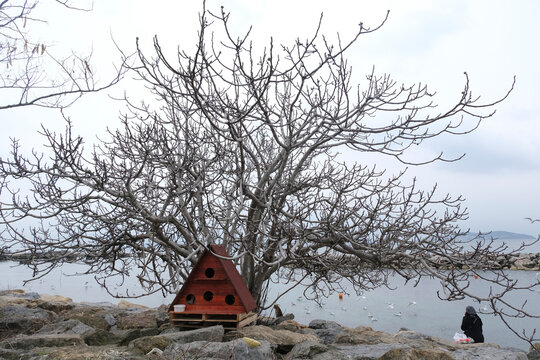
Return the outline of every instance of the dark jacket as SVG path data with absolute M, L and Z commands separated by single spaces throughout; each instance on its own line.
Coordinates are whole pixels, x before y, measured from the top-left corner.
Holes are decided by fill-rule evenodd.
M 484 343 L 484 338 L 482 328 L 482 322 L 479 316 L 475 314 L 466 313 L 463 318 L 461 328 L 464 332 L 466 336 L 473 339 L 475 343 Z

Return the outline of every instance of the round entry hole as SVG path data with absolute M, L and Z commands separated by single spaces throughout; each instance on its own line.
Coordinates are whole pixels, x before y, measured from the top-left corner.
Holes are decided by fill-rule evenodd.
M 213 298 L 213 293 L 210 291 L 206 291 L 208 292 L 205 292 L 203 296 L 206 301 L 211 301 Z
M 188 294 L 186 298 L 186 303 L 189 304 L 194 304 L 195 300 L 195 296 L 192 294 Z
M 227 305 L 233 305 L 235 302 L 235 298 L 234 296 L 229 294 L 225 297 L 225 301 Z
M 206 277 L 209 278 L 210 278 L 214 277 L 215 273 L 214 269 L 212 268 L 207 268 L 205 272 Z

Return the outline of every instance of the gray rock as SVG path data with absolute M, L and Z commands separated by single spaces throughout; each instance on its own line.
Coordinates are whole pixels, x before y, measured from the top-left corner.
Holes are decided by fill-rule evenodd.
M 101 329 L 96 329 L 89 333 L 86 334 L 82 337 L 85 343 L 90 346 L 101 346 L 111 344 L 118 344 L 124 339 L 112 333 Z
M 278 317 L 272 321 L 271 325 L 274 326 L 278 325 L 285 321 L 292 320 L 295 318 L 294 315 L 295 314 L 289 313 L 282 316 Z
M 107 322 L 110 327 L 116 325 L 116 320 L 114 316 L 110 313 L 106 313 L 104 316 L 105 321 Z
M 467 360 L 471 359 L 480 360 L 528 360 L 527 355 L 524 351 L 513 348 L 500 348 L 495 344 L 486 343 L 488 344 L 473 344 L 462 346 L 451 353 L 456 360 Z
M 421 348 L 423 349 L 409 348 L 396 348 L 390 350 L 377 360 L 392 360 L 415 359 L 445 360 L 456 360 L 453 356 L 449 354 L 448 350 L 443 349 Z
M 293 346 L 295 347 L 282 359 L 287 360 L 302 360 L 306 359 L 319 360 L 344 360 L 349 359 L 346 355 L 336 350 L 318 342 L 306 341 Z
M 29 349 L 37 347 L 58 347 L 80 345 L 85 345 L 80 335 L 74 334 L 35 334 L 33 335 L 22 335 L 0 342 L 0 346 L 4 348 L 21 349 Z
M 530 347 L 529 352 L 527 355 L 528 359 L 531 360 L 540 360 L 540 343 L 538 342 L 536 343 L 535 343 Z
M 57 318 L 56 313 L 39 308 L 29 308 L 19 305 L 7 305 L 9 306 L 0 307 L 0 331 L 3 332 L 3 331 L 17 333 L 32 333 L 38 330 L 45 325 L 55 321 Z
M 21 298 L 29 300 L 36 300 L 40 298 L 40 295 L 36 292 L 31 292 L 25 293 L 27 292 L 21 293 L 16 292 L 13 292 L 9 293 L 9 296 Z
M 97 307 L 84 305 L 76 305 L 73 309 L 66 311 L 62 313 L 62 317 L 67 320 L 70 319 L 78 320 L 87 325 L 97 329 L 107 330 L 110 328 L 109 324 L 106 320 L 105 317 L 107 313 L 104 308 Z
M 329 329 L 342 330 L 342 326 L 336 322 L 334 321 L 329 321 L 325 320 L 315 319 L 309 323 L 309 328 L 316 329 Z
M 188 343 L 197 341 L 219 342 L 223 341 L 224 333 L 224 329 L 222 325 L 213 326 L 194 330 L 185 331 L 167 332 L 163 332 L 159 335 L 167 338 L 173 342 L 178 343 Z
M 261 341 L 262 340 L 267 341 L 276 346 L 278 351 L 282 353 L 288 352 L 297 344 L 304 341 L 317 341 L 318 339 L 315 335 L 298 333 L 287 330 L 275 330 L 269 327 L 258 325 L 253 326 L 248 326 L 238 330 L 229 332 L 225 335 L 225 340 L 231 340 L 246 337 Z
M 96 329 L 83 323 L 78 320 L 70 319 L 71 320 L 62 321 L 50 324 L 44 326 L 35 333 L 40 334 L 58 334 L 69 333 L 73 334 L 84 335 L 92 332 Z
M 409 346 L 402 344 L 386 344 L 380 343 L 371 345 L 367 344 L 355 345 L 350 346 L 346 345 L 335 345 L 335 347 L 341 354 L 346 355 L 348 359 L 369 360 L 376 360 L 388 352 L 393 349 L 404 348 L 410 348 Z
M 314 330 L 315 335 L 319 338 L 322 343 L 326 344 L 330 344 L 334 342 L 337 336 L 338 336 L 342 333 L 342 329 L 318 329 Z
M 169 346 L 173 342 L 165 336 L 157 336 L 150 336 L 138 338 L 129 343 L 128 348 L 131 349 L 136 349 L 140 353 L 145 354 L 151 351 L 156 348 L 163 350 Z
M 155 312 L 150 310 L 142 311 L 137 311 L 138 309 L 135 311 L 128 311 L 124 313 L 117 315 L 117 326 L 121 329 L 147 328 L 158 328 L 158 323 Z
M 156 359 L 156 360 L 163 359 L 163 352 L 161 349 L 155 348 L 154 348 L 146 354 L 146 357 L 151 360 Z
M 155 336 L 159 334 L 158 328 L 138 329 L 118 329 L 114 328 L 109 331 L 120 339 L 119 345 L 123 346 L 127 346 L 130 342 L 138 338 L 146 336 Z
M 11 360 L 20 360 L 22 357 L 22 353 L 19 351 L 12 349 L 6 349 L 0 348 L 0 359 Z
M 270 343 L 262 340 L 260 346 L 254 347 L 249 347 L 243 339 L 237 339 L 229 342 L 215 342 L 199 341 L 187 344 L 173 344 L 164 351 L 162 356 L 166 359 L 184 359 L 219 360 L 224 359 L 247 360 L 274 360 L 274 355 Z

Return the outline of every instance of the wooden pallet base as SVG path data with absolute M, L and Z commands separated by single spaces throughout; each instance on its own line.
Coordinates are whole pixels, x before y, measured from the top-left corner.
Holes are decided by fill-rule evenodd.
M 243 313 L 239 314 L 218 314 L 202 313 L 180 312 L 175 312 L 171 311 L 169 314 L 171 324 L 176 327 L 187 328 L 200 328 L 217 325 L 222 325 L 225 330 L 237 330 L 256 321 L 257 319 L 257 314 L 252 312 L 247 314 Z

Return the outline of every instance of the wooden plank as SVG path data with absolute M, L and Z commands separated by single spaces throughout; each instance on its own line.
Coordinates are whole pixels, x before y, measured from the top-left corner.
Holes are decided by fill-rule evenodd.
M 252 323 L 257 320 L 257 314 L 255 313 L 250 313 L 249 316 L 245 317 L 243 320 L 239 321 L 237 327 L 240 328 L 241 328 Z
M 247 325 L 257 320 L 257 314 L 252 312 L 248 314 L 244 313 L 237 314 L 209 313 L 180 313 L 170 312 L 169 317 L 172 325 L 178 327 L 200 328 L 215 325 L 221 325 L 228 330 L 237 329 Z

